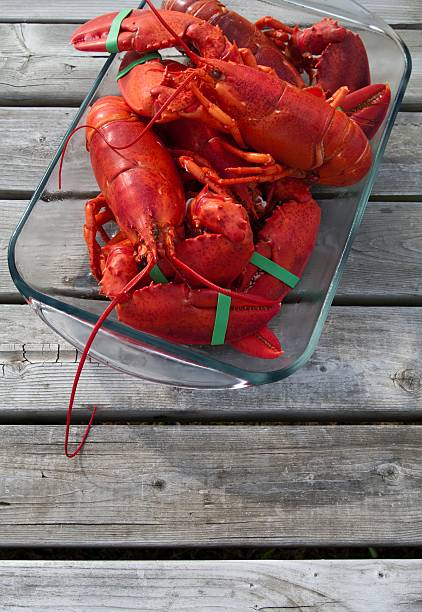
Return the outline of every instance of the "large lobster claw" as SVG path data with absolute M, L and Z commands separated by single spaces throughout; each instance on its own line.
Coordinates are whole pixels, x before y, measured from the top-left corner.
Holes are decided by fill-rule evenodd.
M 294 179 L 279 180 L 275 185 L 273 197 L 277 200 L 286 202 L 278 206 L 260 231 L 256 251 L 298 276 L 302 274 L 314 247 L 320 223 L 320 209 L 315 200 L 311 197 L 309 189 L 301 181 Z M 282 300 L 292 288 L 272 276 L 257 269 L 251 262 L 246 268 L 241 280 L 240 290 Z M 235 348 L 250 355 L 267 359 L 276 358 L 283 353 L 278 338 L 267 326 L 243 339 L 231 343 Z
M 232 343 L 233 347 L 242 352 L 251 356 L 266 359 L 275 359 L 282 355 L 284 352 L 276 335 L 266 326 L 254 334 Z
M 316 71 L 315 84 L 321 86 L 328 95 L 332 94 L 341 86 L 347 86 L 351 92 L 364 87 L 370 84 L 370 76 L 368 58 L 364 45 L 359 35 L 341 26 L 334 20 L 330 18 L 325 18 L 308 28 L 302 30 L 296 29 L 292 37 L 294 46 L 303 54 L 321 55 L 315 65 Z
M 295 275 L 300 277 L 312 253 L 316 240 L 320 223 L 320 209 L 317 203 L 309 194 L 306 200 L 302 188 L 299 192 L 297 199 L 292 199 L 277 207 L 258 234 L 258 241 L 254 250 Z M 239 290 L 254 294 L 265 296 L 271 299 L 281 300 L 291 291 L 291 287 L 273 276 L 259 270 L 254 264 L 249 263 L 241 280 Z M 280 189 L 283 194 L 293 196 L 291 187 L 295 188 L 295 179 L 286 179 L 287 188 L 280 180 Z
M 373 84 L 348 94 L 341 103 L 341 107 L 344 112 L 353 118 L 358 124 L 364 132 L 369 140 L 373 137 L 381 125 L 384 119 L 388 109 L 391 97 L 391 91 L 388 84 Z
M 169 48 L 177 46 L 178 40 L 158 21 L 156 16 L 150 11 L 142 10 L 134 10 L 121 23 L 117 41 L 119 51 L 129 51 L 148 52 L 157 51 L 162 48 Z M 160 10 L 159 13 L 176 34 L 186 42 L 194 46 L 200 54 L 206 57 L 227 59 L 234 52 L 234 48 L 226 39 L 221 30 L 193 16 L 173 11 Z M 79 51 L 107 51 L 106 43 L 113 20 L 119 13 L 113 12 L 95 18 L 80 26 L 71 37 L 71 42 Z
M 149 333 L 155 334 L 173 341 L 189 344 L 210 344 L 212 337 L 215 320 L 218 295 L 216 291 L 205 289 L 192 290 L 186 284 L 163 284 L 151 285 L 135 291 L 129 300 L 117 307 L 119 320 L 133 327 Z M 226 342 L 235 341 L 261 330 L 279 310 L 279 304 L 268 306 L 251 304 L 249 300 L 236 297 L 232 299 L 226 335 Z

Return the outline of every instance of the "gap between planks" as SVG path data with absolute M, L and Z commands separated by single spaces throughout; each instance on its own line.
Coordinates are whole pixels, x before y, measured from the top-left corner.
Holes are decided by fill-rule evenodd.
M 19 193 L 33 190 L 48 166 L 76 112 L 77 108 L 27 107 L 0 107 L 0 131 L 2 135 L 0 142 L 0 163 L 2 167 L 0 178 L 0 191 L 15 191 Z M 384 197 L 395 196 L 405 200 L 408 196 L 421 198 L 421 174 L 422 144 L 420 137 L 422 126 L 422 113 L 400 112 L 397 117 L 373 190 L 374 195 Z M 71 189 L 78 183 L 80 191 L 91 191 L 96 188 L 93 179 L 87 172 L 82 172 L 83 161 L 75 156 L 64 161 L 64 189 Z M 36 158 L 33 151 L 37 151 Z M 76 137 L 74 143 L 78 142 Z

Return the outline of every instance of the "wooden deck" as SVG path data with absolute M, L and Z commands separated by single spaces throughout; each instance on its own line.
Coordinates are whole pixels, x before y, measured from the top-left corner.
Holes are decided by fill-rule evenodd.
M 46 0 L 30 3 L 2 0 L 0 19 L 0 362 L 0 547 L 42 547 L 287 546 L 422 546 L 422 427 L 422 218 L 422 0 L 366 0 L 362 3 L 392 24 L 408 45 L 413 59 L 413 74 L 387 148 L 374 190 L 317 351 L 305 367 L 281 383 L 250 389 L 214 394 L 146 384 L 93 362 L 86 365 L 79 389 L 86 406 L 98 405 L 98 420 L 83 454 L 71 463 L 62 455 L 63 426 L 71 382 L 77 368 L 77 352 L 42 323 L 23 302 L 9 276 L 6 260 L 8 239 L 104 58 L 76 53 L 67 41 L 76 24 L 117 7 L 111 0 Z M 53 609 L 72 610 L 136 609 L 143 610 L 268 610 L 301 609 L 371 611 L 422 610 L 422 562 L 415 560 L 374 560 L 370 561 L 138 562 L 44 562 L 6 561 L 0 563 L 0 609 L 46 610 L 46 600 Z M 134 4 L 126 0 L 119 0 L 119 9 Z M 85 420 L 89 412 L 81 409 L 77 417 Z M 256 3 L 257 17 L 263 9 Z

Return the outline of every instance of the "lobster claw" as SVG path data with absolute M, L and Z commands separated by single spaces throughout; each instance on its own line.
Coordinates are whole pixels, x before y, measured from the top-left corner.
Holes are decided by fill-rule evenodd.
M 352 91 L 366 87 L 370 82 L 370 76 L 368 58 L 364 45 L 359 35 L 341 26 L 334 20 L 330 18 L 325 18 L 308 28 L 296 31 L 293 36 L 295 47 L 303 54 L 321 55 L 315 66 L 316 70 L 315 83 L 323 88 L 327 95 L 331 95 L 340 87 L 345 85 Z
M 117 307 L 119 320 L 133 327 L 149 333 L 156 334 L 172 341 L 190 344 L 210 344 L 214 327 L 218 295 L 216 291 L 205 289 L 191 289 L 185 284 L 168 283 L 163 285 L 151 285 L 135 291 L 129 300 Z M 226 342 L 237 341 L 262 329 L 279 310 L 279 304 L 269 305 L 255 305 L 240 296 L 232 299 L 230 312 L 226 335 Z
M 221 30 L 193 16 L 178 12 L 162 10 L 157 11 L 179 38 L 172 36 L 169 32 L 157 19 L 153 12 L 148 10 L 134 10 L 121 23 L 117 41 L 118 51 L 127 51 L 132 50 L 144 53 L 177 46 L 180 38 L 197 49 L 200 55 L 207 57 L 238 59 L 239 53 L 227 40 Z M 114 19 L 119 13 L 113 12 L 95 18 L 81 25 L 73 34 L 70 41 L 76 49 L 83 51 L 107 51 L 106 42 Z
M 179 242 L 176 247 L 176 255 L 197 272 L 211 281 L 224 286 L 230 286 L 246 266 L 253 252 L 253 235 L 247 214 L 244 208 L 229 196 L 225 196 L 212 192 L 206 185 L 203 190 L 189 203 L 187 214 L 188 223 L 194 231 L 206 232 Z M 197 286 L 195 279 L 190 279 L 191 286 Z
M 266 326 L 264 328 L 252 335 L 231 343 L 233 347 L 242 352 L 251 356 L 266 359 L 275 359 L 282 355 L 284 352 L 276 335 Z
M 369 140 L 373 138 L 385 118 L 391 98 L 391 91 L 388 84 L 373 84 L 348 94 L 341 103 L 342 110 L 354 120 L 361 128 Z
M 106 42 L 112 23 L 118 12 L 112 12 L 96 17 L 81 25 L 73 34 L 70 41 L 79 51 L 106 51 Z M 133 10 L 130 16 L 123 20 L 118 37 L 118 47 L 120 51 L 131 50 L 133 35 L 137 32 L 136 21 L 143 13 L 141 10 Z
M 314 199 L 309 195 L 306 201 L 301 194 L 298 200 L 292 199 L 277 207 L 258 234 L 258 241 L 255 248 L 257 252 L 295 275 L 300 277 L 312 253 L 316 240 L 320 223 L 320 208 Z M 282 300 L 291 291 L 291 287 L 275 277 L 261 271 L 252 263 L 249 263 L 241 279 L 239 290 L 260 295 L 271 299 Z M 281 191 L 290 191 L 283 186 Z M 287 182 L 292 185 L 292 181 Z

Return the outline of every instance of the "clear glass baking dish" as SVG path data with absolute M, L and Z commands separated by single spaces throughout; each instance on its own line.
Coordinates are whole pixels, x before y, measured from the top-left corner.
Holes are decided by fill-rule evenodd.
M 285 354 L 275 360 L 263 360 L 242 354 L 228 347 L 193 347 L 171 343 L 155 336 L 139 332 L 117 321 L 115 317 L 107 320 L 97 337 L 90 352 L 93 358 L 115 368 L 150 381 L 195 388 L 236 388 L 273 382 L 287 377 L 304 364 L 315 350 L 354 238 L 361 221 L 382 156 L 410 75 L 411 60 L 407 49 L 397 34 L 385 23 L 352 0 L 308 1 L 269 0 L 244 3 L 240 0 L 228 0 L 227 5 L 253 21 L 261 16 L 269 14 L 288 23 L 312 24 L 324 16 L 331 16 L 361 35 L 368 52 L 372 82 L 389 82 L 392 92 L 392 101 L 384 124 L 372 142 L 374 161 L 371 171 L 361 183 L 342 189 L 324 189 L 323 197 L 317 197 L 322 209 L 322 221 L 318 242 L 302 279 L 270 326 L 281 339 Z M 93 326 L 106 304 L 98 295 L 98 285 L 90 274 L 86 249 L 83 238 L 84 204 L 87 198 L 97 194 L 98 190 L 84 145 L 84 130 L 79 131 L 71 141 L 66 155 L 63 191 L 58 191 L 58 161 L 66 135 L 75 127 L 84 123 L 89 105 L 100 96 L 119 93 L 115 79 L 120 61 L 118 55 L 108 58 L 76 115 L 56 154 L 41 181 L 11 239 L 9 247 L 9 266 L 12 277 L 18 289 L 41 318 L 58 333 L 81 351 Z

